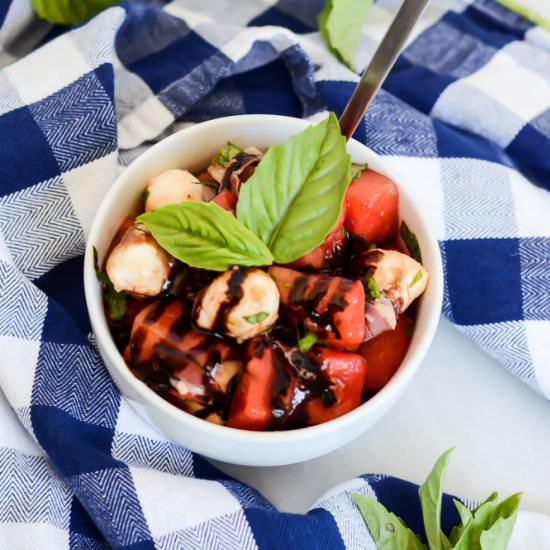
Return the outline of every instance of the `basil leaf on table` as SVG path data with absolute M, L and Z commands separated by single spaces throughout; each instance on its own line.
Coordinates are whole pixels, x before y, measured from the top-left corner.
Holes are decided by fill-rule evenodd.
M 496 501 L 498 498 L 498 492 L 493 492 L 486 500 L 481 503 L 473 510 L 472 509 L 472 514 L 476 514 L 481 507 L 487 503 L 490 502 Z
M 419 494 L 424 522 L 424 526 L 427 540 L 430 550 L 449 550 L 451 546 L 450 542 L 442 531 L 440 526 L 442 495 L 443 491 L 443 479 L 451 453 L 454 449 L 449 449 L 439 458 L 424 483 L 419 489 Z
M 350 497 L 355 501 L 379 550 L 425 550 L 426 546 L 422 543 L 414 532 L 403 523 L 402 519 L 390 512 L 380 503 L 373 499 L 366 496 L 355 493 L 350 493 Z
M 52 23 L 64 24 L 66 25 L 77 24 L 107 8 L 117 3 L 120 0 L 31 0 L 31 3 L 38 16 Z
M 462 533 L 473 517 L 472 511 L 469 509 L 457 499 L 452 499 L 459 514 L 461 519 L 461 523 L 457 526 L 453 526 L 449 535 L 449 542 L 454 546 L 459 539 Z
M 324 8 L 320 14 L 318 20 L 320 34 L 328 48 L 335 57 L 351 69 L 355 71 L 355 54 L 361 38 L 363 26 L 366 20 L 367 14 L 374 0 L 326 0 Z
M 241 187 L 237 207 L 237 217 L 248 229 L 262 240 L 272 252 L 275 263 L 289 263 L 309 252 L 322 243 L 327 235 L 334 227 L 340 215 L 345 194 L 350 182 L 350 157 L 346 150 L 346 140 L 341 134 L 336 116 L 332 113 L 327 118 L 315 126 L 310 126 L 281 145 L 271 146 L 246 184 Z
M 521 494 L 515 494 L 500 502 L 489 499 L 479 506 L 473 514 L 473 518 L 462 532 L 452 550 L 505 550 L 508 545 L 517 516 L 521 498 Z
M 179 260 L 193 267 L 219 271 L 223 271 L 235 265 L 248 266 L 257 266 L 270 265 L 274 259 L 265 244 L 238 221 L 232 214 L 212 202 L 187 201 L 175 204 L 170 204 L 140 215 L 136 220 L 145 224 L 161 247 Z

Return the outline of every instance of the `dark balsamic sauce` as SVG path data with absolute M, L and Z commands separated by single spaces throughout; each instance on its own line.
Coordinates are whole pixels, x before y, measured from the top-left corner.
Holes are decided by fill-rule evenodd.
M 222 181 L 222 189 L 231 190 L 237 193 L 239 184 L 245 182 L 250 177 L 253 172 L 252 168 L 259 163 L 260 157 L 242 152 L 234 157 L 227 166 Z M 240 170 L 241 174 L 237 174 Z

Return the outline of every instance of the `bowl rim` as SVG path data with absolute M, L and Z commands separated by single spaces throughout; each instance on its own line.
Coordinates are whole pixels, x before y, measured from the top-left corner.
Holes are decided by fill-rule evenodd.
M 339 417 L 317 425 L 288 430 L 262 431 L 245 430 L 212 423 L 184 411 L 173 405 L 152 390 L 132 373 L 116 346 L 109 330 L 102 304 L 95 299 L 97 284 L 93 256 L 93 247 L 101 233 L 103 219 L 111 208 L 112 198 L 125 184 L 125 175 L 131 166 L 133 171 L 147 165 L 153 157 L 174 142 L 178 141 L 184 133 L 190 138 L 197 132 L 203 132 L 205 128 L 236 124 L 242 121 L 264 123 L 277 119 L 288 124 L 290 132 L 301 129 L 318 121 L 280 115 L 262 114 L 243 114 L 208 120 L 182 129 L 159 141 L 137 158 L 120 173 L 103 198 L 96 211 L 86 243 L 84 262 L 84 286 L 87 309 L 98 347 L 106 354 L 112 365 L 131 387 L 142 399 L 157 408 L 177 422 L 202 431 L 204 435 L 219 436 L 236 443 L 243 442 L 252 443 L 303 442 L 337 430 L 342 427 L 356 422 L 360 418 L 385 405 L 391 405 L 392 395 L 399 394 L 406 386 L 418 369 L 432 340 L 439 321 L 443 294 L 443 270 L 439 245 L 423 214 L 407 191 L 399 185 L 399 178 L 394 178 L 392 171 L 385 166 L 384 160 L 367 146 L 352 138 L 350 143 L 365 149 L 381 163 L 386 173 L 396 180 L 400 193 L 406 197 L 416 214 L 434 258 L 434 267 L 431 271 L 429 284 L 434 298 L 423 333 L 417 336 L 418 340 L 414 348 L 409 348 L 407 356 L 391 379 L 374 396 L 351 411 Z M 114 384 L 119 386 L 113 377 Z

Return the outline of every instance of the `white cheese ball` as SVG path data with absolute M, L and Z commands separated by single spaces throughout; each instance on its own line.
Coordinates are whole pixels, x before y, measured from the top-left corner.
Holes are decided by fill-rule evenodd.
M 393 303 L 399 305 L 398 312 L 402 313 L 418 297 L 423 293 L 426 288 L 429 278 L 427 270 L 418 262 L 406 254 L 393 250 L 374 249 L 368 252 L 368 256 L 373 258 L 372 264 L 375 269 L 373 277 L 381 291 L 388 296 Z
M 159 294 L 169 276 L 174 261 L 158 244 L 142 224 L 134 224 L 126 232 L 111 252 L 106 262 L 106 272 L 114 287 L 118 291 L 123 291 L 140 296 L 155 296 Z
M 216 190 L 199 182 L 197 178 L 187 170 L 172 169 L 163 172 L 150 179 L 147 188 L 147 198 L 145 204 L 145 210 L 148 211 L 154 210 L 164 205 L 178 203 L 186 201 L 208 201 L 215 196 Z
M 195 321 L 200 328 L 217 331 L 234 338 L 241 342 L 251 338 L 271 327 L 278 318 L 280 296 L 276 285 L 272 278 L 264 271 L 255 269 L 240 269 L 227 271 L 220 275 L 205 289 L 195 310 Z

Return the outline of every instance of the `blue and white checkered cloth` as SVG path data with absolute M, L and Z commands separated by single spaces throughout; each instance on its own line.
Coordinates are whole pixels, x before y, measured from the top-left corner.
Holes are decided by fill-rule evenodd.
M 132 2 L 108 10 L 69 32 L 34 19 L 28 0 L 14 0 L 0 3 L 0 209 L 0 549 L 108 548 L 273 549 L 373 549 L 375 543 L 345 492 L 350 489 L 377 497 L 418 531 L 422 530 L 415 485 L 383 476 L 365 476 L 351 480 L 322 497 L 306 515 L 280 513 L 256 491 L 222 474 L 203 459 L 176 445 L 143 421 L 121 396 L 108 375 L 91 338 L 82 289 L 82 257 L 87 233 L 99 202 L 121 168 L 151 144 L 181 125 L 226 115 L 264 112 L 307 117 L 343 108 L 358 77 L 329 55 L 315 29 L 323 0 L 193 0 Z M 448 1 L 448 12 L 436 3 L 413 42 L 408 46 L 355 134 L 406 176 L 442 245 L 446 273 L 444 314 L 505 367 L 550 399 L 550 35 L 490 0 Z M 548 549 L 550 519 L 522 511 L 511 548 Z M 373 7 L 360 50 L 360 66 L 365 64 L 379 39 L 379 21 L 388 20 L 396 7 L 383 0 Z M 445 527 L 458 520 L 448 499 L 443 507 Z

